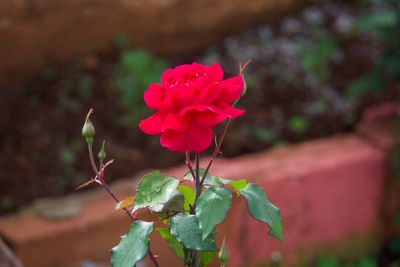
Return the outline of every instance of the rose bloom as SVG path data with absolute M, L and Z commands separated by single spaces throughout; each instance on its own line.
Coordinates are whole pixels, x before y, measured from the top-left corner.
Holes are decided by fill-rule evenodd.
M 152 83 L 144 94 L 144 100 L 148 107 L 154 110 L 154 114 L 140 122 L 139 127 L 145 134 L 156 135 L 161 134 L 160 139 L 161 145 L 172 151 L 181 152 L 201 152 L 208 148 L 211 144 L 213 139 L 213 134 L 212 127 L 216 125 L 227 118 L 232 119 L 244 114 L 244 110 L 238 109 L 232 106 L 232 103 L 241 97 L 244 85 L 243 78 L 239 75 L 223 80 L 223 70 L 219 64 L 215 64 L 211 66 L 207 66 L 196 63 L 177 66 L 173 69 L 168 69 L 161 75 L 161 83 Z

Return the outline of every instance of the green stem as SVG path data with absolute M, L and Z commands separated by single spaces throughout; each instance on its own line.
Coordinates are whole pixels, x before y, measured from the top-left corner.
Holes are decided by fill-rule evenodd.
M 195 181 L 195 200 L 193 205 L 192 214 L 195 214 L 195 210 L 197 202 L 198 199 L 201 193 L 202 186 L 200 182 L 200 155 L 199 153 L 195 153 L 195 169 L 193 172 L 193 168 L 191 171 Z M 190 267 L 198 267 L 199 265 L 199 260 L 197 251 L 193 250 L 190 253 Z M 188 167 L 190 166 L 191 168 L 191 163 Z
M 97 168 L 96 164 L 94 160 L 92 145 L 93 144 L 88 144 L 88 148 L 90 161 L 92 168 L 96 176 L 99 172 Z
M 117 204 L 118 203 L 120 202 L 119 198 L 115 195 L 110 187 L 109 187 L 104 178 L 104 170 L 107 166 L 108 164 L 106 163 L 99 172 L 94 161 L 92 146 L 93 145 L 89 145 L 88 147 L 90 160 L 91 162 L 92 168 L 95 174 L 99 179 L 101 185 L 114 200 Z M 160 266 L 150 248 L 148 250 L 148 254 L 155 267 L 160 267 Z M 131 220 L 133 222 L 137 221 L 136 220 L 136 219 L 131 213 L 128 209 L 125 208 L 123 209 L 128 216 Z
M 195 155 L 195 162 L 196 166 L 195 173 L 196 171 L 195 186 L 195 195 L 194 208 L 196 207 L 197 201 L 201 193 L 202 186 L 201 182 L 200 171 L 200 162 L 199 164 L 200 159 L 200 155 L 201 154 L 197 153 Z
M 220 154 L 221 150 L 221 146 L 224 139 L 226 135 L 228 127 L 229 127 L 230 119 L 227 119 L 225 122 L 223 129 L 223 131 L 217 143 L 209 162 L 202 177 L 200 181 L 200 185 L 202 186 L 208 173 L 211 166 L 215 158 Z

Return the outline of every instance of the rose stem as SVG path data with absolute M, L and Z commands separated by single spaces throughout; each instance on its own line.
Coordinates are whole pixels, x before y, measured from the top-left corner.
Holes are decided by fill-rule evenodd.
M 88 144 L 88 148 L 90 161 L 92 168 L 96 176 L 99 172 L 97 168 L 96 164 L 94 160 L 93 153 L 92 144 Z
M 200 155 L 199 153 L 195 153 L 195 198 L 193 206 L 193 210 L 195 211 L 196 205 L 201 192 L 200 173 Z M 191 262 L 191 266 L 196 267 L 198 267 L 199 262 L 198 258 L 197 251 L 193 250 L 191 254 L 192 261 Z
M 190 157 L 190 153 L 187 151 L 185 152 L 186 160 L 186 165 L 188 168 L 194 180 L 195 184 L 196 196 L 195 201 L 192 208 L 191 209 L 191 214 L 195 214 L 195 209 L 197 197 L 198 192 L 201 191 L 201 188 L 199 180 L 200 177 L 199 172 L 199 157 L 197 152 L 195 155 L 195 159 L 196 169 L 194 172 L 192 165 Z M 193 250 L 189 252 L 190 254 L 189 258 L 191 259 L 190 264 L 190 266 L 197 267 L 198 265 L 197 252 Z
M 119 203 L 120 201 L 116 195 L 114 194 L 112 190 L 105 181 L 104 176 L 104 172 L 105 168 L 109 165 L 107 163 L 103 166 L 100 172 L 98 170 L 96 165 L 94 161 L 92 146 L 93 145 L 88 145 L 89 155 L 93 171 L 94 171 L 96 176 L 98 176 L 100 181 L 100 185 L 104 188 L 105 188 L 109 195 L 114 199 L 116 203 Z M 151 260 L 156 267 L 160 267 L 154 255 L 149 248 L 148 253 Z M 124 208 L 123 209 L 133 222 L 135 222 L 136 218 L 130 213 L 128 209 Z M 109 161 L 110 164 L 113 161 Z
M 185 164 L 186 162 L 186 165 L 188 168 L 194 180 L 196 180 L 196 176 L 195 174 L 191 163 L 190 154 L 187 150 L 185 153 L 186 159 Z
M 202 185 L 200 181 L 200 165 L 199 161 L 200 159 L 200 155 L 199 153 L 195 153 L 195 157 L 196 171 L 196 184 L 195 182 L 196 190 L 195 199 L 194 203 L 194 207 L 196 207 L 196 204 L 201 192 L 201 189 Z
M 200 182 L 200 186 L 202 186 L 204 182 L 205 178 L 208 173 L 211 166 L 214 160 L 220 153 L 222 143 L 226 135 L 227 131 L 230 121 L 230 119 L 227 119 L 225 122 L 224 126 L 223 131 L 217 144 L 213 152 L 209 162 L 206 168 L 202 178 Z

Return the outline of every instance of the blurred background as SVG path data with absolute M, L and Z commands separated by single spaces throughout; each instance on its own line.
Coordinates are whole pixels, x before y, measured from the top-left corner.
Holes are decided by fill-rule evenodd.
M 86 146 L 81 137 L 80 131 L 85 115 L 91 106 L 95 109 L 94 123 L 96 127 L 97 140 L 107 139 L 107 155 L 117 159 L 108 175 L 110 181 L 133 176 L 144 169 L 169 167 L 181 164 L 184 157 L 161 148 L 158 139 L 145 136 L 137 128 L 138 120 L 150 114 L 142 99 L 143 92 L 149 83 L 158 81 L 161 73 L 168 67 L 195 61 L 207 64 L 218 62 L 222 65 L 227 77 L 239 73 L 239 64 L 251 60 L 245 74 L 249 90 L 239 105 L 247 110 L 245 117 L 233 123 L 223 149 L 223 157 L 231 158 L 268 149 L 353 131 L 367 108 L 382 103 L 398 104 L 400 93 L 400 6 L 399 0 L 317 1 L 306 0 L 200 1 L 164 0 L 132 1 L 73 0 L 8 0 L 0 3 L 0 214 L 8 216 L 46 199 L 63 196 L 71 192 L 90 177 Z M 388 242 L 376 243 L 374 252 L 349 260 L 335 254 L 321 255 L 309 266 L 331 267 L 340 266 L 400 266 L 400 239 L 392 235 Z M 393 179 L 400 178 L 399 147 L 390 158 L 396 172 L 392 172 Z M 394 225 L 400 226 L 400 212 L 393 214 Z

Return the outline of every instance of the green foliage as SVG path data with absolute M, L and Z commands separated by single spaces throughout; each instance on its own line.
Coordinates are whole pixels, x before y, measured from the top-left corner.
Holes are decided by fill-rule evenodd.
M 215 252 L 200 251 L 198 254 L 199 260 L 199 267 L 205 267 L 212 262 L 214 258 Z
M 210 187 L 203 192 L 198 200 L 196 208 L 196 215 L 198 219 L 200 227 L 202 231 L 202 240 L 206 239 L 214 229 L 216 225 L 220 223 L 224 220 L 231 205 L 232 196 L 229 190 L 225 188 L 217 187 Z
M 121 241 L 117 246 L 112 249 L 111 264 L 114 267 L 132 267 L 147 254 L 148 250 L 149 242 L 149 236 L 153 229 L 153 222 L 135 221 L 130 227 L 128 233 L 121 237 Z
M 317 267 L 340 267 L 339 260 L 335 255 L 328 255 L 320 259 L 317 263 Z
M 282 231 L 282 221 L 279 209 L 276 207 L 268 200 L 264 191 L 261 187 L 255 184 L 249 183 L 245 188 L 240 190 L 240 194 L 246 198 L 248 209 L 251 216 L 258 220 L 266 223 L 269 225 L 270 229 L 268 234 L 282 241 L 283 240 Z
M 384 88 L 384 84 L 382 79 L 380 75 L 377 73 L 373 73 L 368 76 L 364 76 L 353 82 L 349 86 L 346 91 L 346 98 L 353 101 L 358 99 L 366 93 L 369 92 L 379 92 Z
M 327 255 L 325 255 L 319 258 L 316 262 L 315 266 L 318 267 L 342 267 L 340 266 L 349 267 L 376 267 L 378 266 L 377 259 L 373 257 L 365 257 L 365 256 L 357 260 L 348 260 L 340 259 L 338 256 L 331 254 Z
M 141 208 L 148 207 L 156 211 L 160 211 L 167 205 L 172 203 L 180 193 L 176 190 L 179 184 L 179 180 L 174 177 L 164 175 L 158 171 L 155 171 L 143 177 L 143 178 L 138 185 L 136 191 L 137 192 L 133 212 Z M 183 206 L 183 200 L 182 203 Z
M 306 72 L 311 74 L 316 77 L 320 84 L 324 84 L 329 78 L 329 62 L 339 47 L 338 44 L 338 40 L 333 36 L 329 34 L 326 30 L 321 28 L 313 29 L 313 42 L 304 42 L 300 43 L 298 51 L 302 67 Z
M 193 250 L 210 251 L 215 251 L 218 249 L 215 243 L 213 235 L 210 235 L 202 241 L 202 234 L 197 217 L 193 215 L 178 214 L 170 219 L 170 232 L 185 248 Z
M 126 51 L 122 52 L 119 63 L 116 68 L 113 79 L 112 84 L 120 93 L 121 97 L 121 103 L 130 113 L 129 123 L 136 123 L 146 114 L 147 110 L 143 101 L 143 93 L 150 83 L 158 82 L 162 72 L 166 67 L 165 61 L 155 58 L 145 51 L 140 50 L 136 51 Z
M 380 40 L 383 50 L 381 56 L 374 65 L 371 72 L 352 82 L 347 88 L 346 95 L 352 101 L 357 100 L 366 93 L 371 92 L 380 92 L 386 87 L 387 81 L 393 80 L 400 85 L 400 62 L 399 39 L 397 38 L 400 28 L 400 5 L 398 1 L 394 0 L 377 0 L 373 1 L 363 1 L 363 7 L 360 11 L 361 15 L 353 30 L 357 34 L 371 34 Z M 376 12 L 371 12 L 372 7 Z
M 186 173 L 182 181 L 170 176 L 163 175 L 158 170 L 143 177 L 136 189 L 137 193 L 134 198 L 130 197 L 118 203 L 117 208 L 128 208 L 133 205 L 133 212 L 141 208 L 147 208 L 151 211 L 157 213 L 157 217 L 164 223 L 168 224 L 168 228 L 156 228 L 157 231 L 178 257 L 184 261 L 185 265 L 192 266 L 193 260 L 198 259 L 198 266 L 206 266 L 213 261 L 214 257 L 218 254 L 221 266 L 226 266 L 229 256 L 224 240 L 222 247 L 218 249 L 215 239 L 216 234 L 215 227 L 224 221 L 232 202 L 232 191 L 244 196 L 247 201 L 249 213 L 256 219 L 267 223 L 270 228 L 270 235 L 282 240 L 282 221 L 278 209 L 268 201 L 262 188 L 245 180 L 231 180 L 213 176 L 208 173 L 205 180 L 208 184 L 203 185 L 200 195 L 196 201 L 196 193 L 191 187 L 180 185 L 180 182 L 193 182 L 190 172 Z M 127 235 L 123 237 L 120 244 L 113 251 L 113 266 L 126 266 L 114 264 L 129 261 L 132 265 L 146 254 L 138 252 L 147 252 L 148 236 L 152 229 L 152 222 L 150 231 L 142 231 L 142 239 L 135 248 L 140 251 L 128 256 L 130 244 L 134 240 L 140 238 L 133 224 Z M 205 172 L 204 168 L 197 171 L 203 176 Z M 144 247 L 142 240 L 146 240 L 146 247 Z M 125 252 L 127 260 L 122 259 Z M 196 191 L 200 187 L 197 183 Z
M 256 138 L 264 143 L 268 144 L 273 142 L 276 138 L 276 133 L 271 129 L 264 127 L 258 127 L 254 129 L 253 132 Z
M 360 267 L 378 267 L 378 264 L 376 260 L 374 259 L 368 258 L 364 258 L 362 259 L 361 259 L 358 265 Z
M 190 207 L 193 206 L 195 199 L 195 195 L 194 191 L 191 187 L 185 186 L 180 185 L 178 188 L 178 191 L 183 195 L 184 199 L 184 209 L 186 210 L 190 210 Z
M 399 14 L 400 8 L 398 4 L 390 0 L 385 3 L 378 1 L 374 2 L 376 3 L 365 4 L 365 9 L 361 11 L 362 15 L 355 25 L 355 30 L 359 33 L 372 33 L 377 37 L 383 40 L 389 38 L 391 33 L 396 30 L 398 30 L 399 21 L 400 17 Z M 380 8 L 378 12 L 371 13 L 369 9 L 370 5 L 375 6 L 379 6 Z
M 156 230 L 160 235 L 162 238 L 166 240 L 169 246 L 174 252 L 177 256 L 183 260 L 185 259 L 185 255 L 183 246 L 172 236 L 168 229 L 160 228 L 156 228 Z
M 244 180 L 232 180 L 227 183 L 235 189 L 238 190 L 244 189 L 248 184 L 248 181 Z
M 301 115 L 295 115 L 291 117 L 288 122 L 288 128 L 293 132 L 299 134 L 304 134 L 307 130 L 309 126 L 306 117 L 305 117 Z

